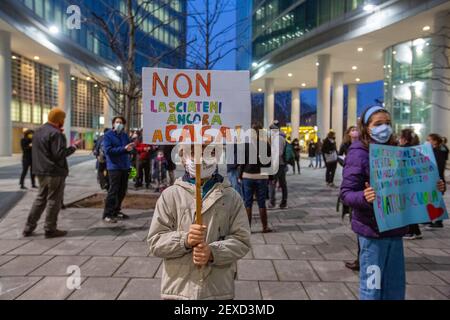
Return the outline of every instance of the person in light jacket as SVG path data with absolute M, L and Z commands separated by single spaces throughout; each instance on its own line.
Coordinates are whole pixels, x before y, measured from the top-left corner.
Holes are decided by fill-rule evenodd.
M 217 166 L 217 161 L 202 161 L 202 195 L 203 199 L 202 212 L 203 225 L 195 225 L 195 165 L 193 161 L 193 151 L 180 153 L 186 172 L 182 178 L 177 179 L 174 185 L 164 190 L 157 202 L 147 240 L 152 255 L 163 259 L 164 265 L 161 286 L 161 298 L 171 300 L 229 300 L 234 298 L 234 282 L 236 271 L 236 262 L 247 254 L 250 249 L 250 228 L 243 202 L 240 196 L 222 176 L 215 174 Z

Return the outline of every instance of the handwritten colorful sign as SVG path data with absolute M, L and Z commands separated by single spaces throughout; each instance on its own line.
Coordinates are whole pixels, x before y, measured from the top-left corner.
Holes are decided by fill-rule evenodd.
M 448 219 L 448 213 L 442 195 L 437 189 L 437 184 L 439 180 L 439 175 L 437 165 L 431 145 L 427 144 L 406 148 L 370 144 L 370 169 L 371 185 L 374 189 L 377 197 L 374 203 L 375 216 L 380 231 L 382 232 L 417 223 L 422 223 L 439 220 Z
M 144 142 L 151 144 L 173 144 L 189 141 L 194 142 L 205 141 L 222 143 L 231 137 L 230 131 L 250 128 L 251 112 L 249 71 L 220 71 L 198 70 L 185 70 L 154 68 L 143 68 L 143 114 Z

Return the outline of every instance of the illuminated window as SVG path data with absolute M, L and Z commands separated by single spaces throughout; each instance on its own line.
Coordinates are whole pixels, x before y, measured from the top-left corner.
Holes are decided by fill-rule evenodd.
M 13 99 L 11 103 L 11 120 L 17 122 L 21 121 L 20 120 L 20 104 L 18 100 Z
M 27 123 L 31 123 L 31 104 L 27 103 L 22 103 L 22 122 Z

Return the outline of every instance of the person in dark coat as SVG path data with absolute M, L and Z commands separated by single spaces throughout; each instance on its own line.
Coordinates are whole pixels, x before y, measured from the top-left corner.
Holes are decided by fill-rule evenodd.
M 334 181 L 335 173 L 337 168 L 338 160 L 337 156 L 336 135 L 334 132 L 330 131 L 327 136 L 323 143 L 322 150 L 326 167 L 326 180 L 327 186 L 331 187 L 335 187 Z
M 449 155 L 449 151 L 444 142 L 443 138 L 438 134 L 429 134 L 427 141 L 432 145 L 434 154 L 437 162 L 438 170 L 440 178 L 444 181 L 444 192 L 446 191 L 445 174 L 446 164 L 448 160 Z M 427 230 L 434 230 L 443 228 L 443 221 L 437 221 L 429 224 L 426 227 Z
M 66 138 L 62 131 L 64 125 L 66 114 L 61 108 L 53 108 L 48 115 L 48 122 L 41 126 L 35 133 L 32 140 L 32 157 L 33 161 L 32 172 L 37 176 L 39 183 L 38 195 L 34 201 L 27 219 L 26 225 L 23 231 L 23 236 L 28 237 L 32 235 L 43 212 L 47 209 L 44 227 L 46 238 L 52 238 L 65 236 L 68 232 L 57 229 L 57 225 L 58 215 L 62 205 L 65 185 L 65 180 L 69 172 L 67 158 L 74 153 L 81 143 L 78 139 L 73 146 L 67 147 L 67 143 Z
M 314 164 L 313 162 L 316 156 L 316 154 L 317 144 L 312 140 L 311 140 L 308 145 L 308 156 L 310 160 L 310 163 L 309 168 L 314 168 Z
M 26 130 L 22 139 L 21 140 L 21 147 L 23 152 L 22 161 L 22 171 L 19 184 L 21 189 L 27 189 L 24 184 L 24 181 L 29 169 L 30 169 L 30 173 L 32 188 L 37 188 L 35 181 L 35 176 L 32 172 L 32 139 L 34 132 L 33 130 Z

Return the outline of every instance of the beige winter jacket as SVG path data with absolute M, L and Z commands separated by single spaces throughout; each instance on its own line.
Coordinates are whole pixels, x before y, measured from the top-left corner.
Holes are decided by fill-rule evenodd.
M 216 183 L 204 198 L 202 212 L 203 224 L 207 226 L 206 241 L 210 246 L 214 261 L 202 268 L 195 266 L 193 262 L 192 249 L 187 249 L 185 245 L 190 225 L 195 222 L 195 185 L 182 181 L 181 177 L 170 187 L 163 192 L 157 202 L 147 241 L 152 255 L 163 258 L 163 267 L 161 290 L 162 299 L 212 299 L 225 300 L 234 298 L 234 281 L 236 270 L 236 261 L 246 255 L 250 248 L 250 229 L 248 219 L 241 198 L 228 182 Z

